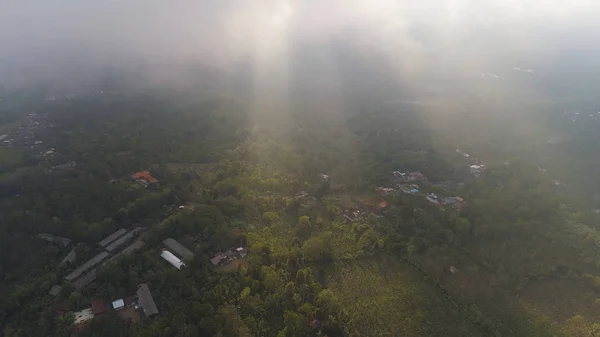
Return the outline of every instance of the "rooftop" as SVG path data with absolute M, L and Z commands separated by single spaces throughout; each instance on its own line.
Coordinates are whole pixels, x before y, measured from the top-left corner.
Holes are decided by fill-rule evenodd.
M 60 285 L 55 285 L 49 290 L 48 294 L 54 297 L 58 296 L 62 288 Z
M 126 233 L 126 230 L 122 228 L 106 237 L 97 243 L 102 247 L 104 247 L 106 246 L 118 238 Z
M 168 238 L 163 241 L 163 244 L 180 256 L 182 259 L 187 260 L 191 260 L 194 256 L 194 254 L 188 249 L 176 240 L 172 238 Z
M 104 248 L 108 251 L 111 252 L 113 251 L 124 244 L 128 241 L 132 239 L 134 235 L 134 231 L 130 231 L 124 235 L 119 238 Z
M 138 288 L 137 292 L 138 302 L 143 309 L 145 316 L 149 316 L 160 313 L 159 312 L 153 299 L 150 291 L 147 284 L 141 284 Z
M 78 290 L 82 289 L 91 283 L 95 280 L 97 276 L 96 269 L 92 269 L 92 270 L 80 277 L 74 282 L 73 281 L 73 286 Z
M 109 254 L 106 252 L 102 252 L 86 262 L 74 271 L 65 277 L 66 280 L 71 281 L 72 281 L 77 278 L 86 271 L 99 263 L 106 258 Z
M 122 308 L 126 306 L 125 305 L 124 299 L 119 299 L 112 302 L 112 306 L 114 310 L 117 310 Z
M 142 179 L 146 180 L 151 183 L 155 183 L 159 181 L 158 180 L 151 176 L 149 172 L 150 171 L 141 171 L 134 173 L 131 177 L 132 179 L 137 180 Z
M 105 302 L 106 301 L 99 299 L 101 300 L 96 300 L 91 302 L 92 307 L 92 311 L 94 315 L 97 315 L 102 313 L 106 311 L 107 310 L 107 306 Z

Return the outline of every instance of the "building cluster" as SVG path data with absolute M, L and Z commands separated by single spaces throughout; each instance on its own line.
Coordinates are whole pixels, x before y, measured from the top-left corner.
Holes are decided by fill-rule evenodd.
M 403 193 L 408 194 L 412 194 L 419 193 L 420 190 L 419 185 L 415 184 L 397 184 L 398 187 Z
M 427 178 L 423 173 L 419 172 L 402 172 L 398 170 L 392 172 L 395 177 L 400 181 L 408 182 L 421 181 L 425 181 L 428 179 Z
M 112 311 L 116 312 L 123 320 L 130 321 L 134 323 L 140 321 L 140 310 L 144 316 L 149 317 L 159 313 L 147 283 L 139 285 L 135 295 L 123 298 L 119 298 L 108 302 L 102 299 L 96 300 L 91 302 L 91 307 L 74 313 L 74 322 L 76 331 L 82 331 L 87 323 L 93 319 L 107 312 Z
M 145 228 L 137 227 L 128 231 L 122 228 L 103 239 L 98 242 L 99 247 L 103 250 L 81 265 L 65 277 L 66 281 L 71 282 L 76 289 L 81 289 L 93 282 L 96 278 L 96 269 L 99 264 L 108 262 L 113 259 L 106 260 L 135 237 Z M 124 249 L 121 253 L 115 255 L 112 257 L 121 256 L 125 252 L 129 253 L 142 247 L 141 241 L 137 241 Z M 61 263 L 74 262 L 75 258 L 75 250 L 72 250 Z
M 241 247 L 236 248 L 231 248 L 225 252 L 219 252 L 215 254 L 213 258 L 210 259 L 210 262 L 215 266 L 221 266 L 226 265 L 236 260 L 241 259 L 246 257 L 248 253 L 246 248 Z
M 43 133 L 45 129 L 54 128 L 54 125 L 48 121 L 47 114 L 29 113 L 27 119 L 18 124 L 11 132 L 0 135 L 0 145 L 11 147 L 18 147 L 27 149 L 35 154 L 39 159 L 46 159 L 57 158 L 59 154 L 55 147 L 48 146 L 47 135 Z M 62 164 L 51 166 L 49 171 L 54 172 L 74 169 L 77 164 L 73 161 L 68 161 Z M 41 141 L 39 138 L 46 139 Z M 52 159 L 56 161 L 58 159 Z
M 29 113 L 27 120 L 17 125 L 17 127 L 9 134 L 4 134 L 0 135 L 1 144 L 5 146 L 14 146 L 27 147 L 34 150 L 39 151 L 45 148 L 44 141 L 36 139 L 38 131 L 48 128 L 54 128 L 53 124 L 48 122 L 46 114 Z M 39 153 L 45 152 L 43 151 Z
M 459 209 L 463 207 L 466 203 L 463 198 L 457 196 L 453 197 L 443 197 L 436 193 L 427 193 L 425 196 L 426 200 L 427 200 L 435 205 L 440 207 L 443 206 L 451 206 L 452 208 Z
M 487 169 L 486 165 L 482 164 L 475 164 L 469 166 L 469 173 L 476 177 L 477 178 L 481 176 L 486 170 Z

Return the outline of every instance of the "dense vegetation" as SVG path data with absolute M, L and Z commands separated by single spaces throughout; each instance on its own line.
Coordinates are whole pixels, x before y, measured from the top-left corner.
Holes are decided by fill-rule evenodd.
M 55 302 L 64 304 L 70 312 L 87 308 L 91 299 L 124 297 L 134 293 L 138 283 L 149 283 L 161 314 L 132 325 L 109 313 L 90 321 L 80 336 L 562 336 L 588 336 L 600 330 L 597 318 L 600 311 L 600 237 L 595 226 L 598 218 L 583 195 L 553 182 L 554 173 L 539 169 L 543 153 L 535 151 L 542 145 L 510 129 L 497 130 L 498 123 L 509 123 L 511 116 L 488 119 L 463 112 L 447 117 L 411 104 L 365 104 L 342 115 L 318 111 L 292 113 L 280 123 L 250 115 L 241 104 L 226 98 L 161 92 L 95 94 L 34 104 L 36 114 L 45 118 L 35 138 L 56 149 L 57 155 L 45 158 L 36 147 L 14 145 L 1 147 L 0 254 L 0 306 L 3 331 L 5 336 L 64 336 L 72 332 L 70 313 L 57 318 L 49 308 Z M 57 266 L 70 249 L 41 240 L 37 233 L 50 233 L 77 241 L 78 262 L 94 255 L 97 240 L 119 228 L 131 228 L 140 224 L 148 228 L 142 235 L 144 248 L 101 269 L 97 282 L 78 292 L 61 279 L 76 266 Z M 167 237 L 174 237 L 194 252 L 194 259 L 180 272 L 159 258 L 160 242 Z M 423 194 L 413 195 L 398 191 L 393 170 L 421 171 L 428 179 L 418 182 Z M 249 248 L 247 259 L 216 269 L 208 261 L 215 253 L 239 245 Z M 429 192 L 465 198 L 466 204 L 463 208 L 437 207 L 422 196 Z M 130 173 L 147 168 L 161 182 L 159 187 L 148 189 L 131 181 Z M 459 147 L 489 166 L 478 177 L 468 172 L 473 160 L 455 151 Z M 1 133 L 12 134 L 28 119 L 26 114 L 4 125 Z M 57 299 L 45 294 L 53 284 L 64 284 Z M 76 161 L 76 167 L 65 171 L 49 169 L 68 161 Z M 397 188 L 387 195 L 375 191 L 378 186 Z M 362 215 L 347 218 L 355 210 Z

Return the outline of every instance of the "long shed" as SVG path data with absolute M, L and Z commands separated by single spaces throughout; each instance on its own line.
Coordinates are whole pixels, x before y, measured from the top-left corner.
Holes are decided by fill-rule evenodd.
M 64 278 L 67 279 L 65 280 L 72 281 L 77 278 L 86 271 L 99 263 L 105 259 L 110 254 L 107 252 L 102 252 L 97 255 L 86 262 L 78 268 Z
M 174 254 L 167 250 L 163 250 L 161 254 L 161 257 L 172 265 L 176 268 L 180 270 L 182 266 L 185 266 L 185 263 L 183 262 L 176 256 Z
M 102 247 L 106 247 L 109 244 L 117 239 L 126 233 L 126 230 L 123 228 L 121 228 L 103 239 L 97 243 Z
M 188 249 L 176 240 L 172 238 L 168 238 L 163 241 L 164 245 L 168 248 L 173 251 L 182 258 L 182 259 L 187 261 L 191 260 L 194 256 L 194 254 Z
M 132 239 L 134 235 L 134 231 L 130 231 L 124 235 L 119 238 L 107 246 L 106 245 L 105 250 L 109 252 L 113 252 L 113 251 L 127 242 Z
M 150 291 L 148 285 L 144 283 L 139 286 L 136 293 L 138 300 L 138 304 L 142 307 L 144 314 L 148 317 L 159 313 Z

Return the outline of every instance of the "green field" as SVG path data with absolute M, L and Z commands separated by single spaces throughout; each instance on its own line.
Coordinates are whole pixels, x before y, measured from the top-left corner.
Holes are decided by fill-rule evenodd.
M 424 281 L 422 276 L 406 264 L 391 256 L 386 256 L 379 258 L 373 258 L 334 267 L 328 279 L 330 288 L 338 298 L 343 314 L 349 324 L 345 327 L 351 336 L 481 336 L 486 334 L 471 321 L 469 317 L 451 304 L 438 289 Z

